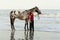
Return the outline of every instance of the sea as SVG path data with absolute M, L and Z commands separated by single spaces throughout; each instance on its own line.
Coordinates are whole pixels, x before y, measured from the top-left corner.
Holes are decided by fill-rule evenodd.
M 34 30 L 37 31 L 43 31 L 56 32 L 60 32 L 60 10 L 58 9 L 42 9 L 40 10 L 42 14 L 40 15 L 39 16 L 39 20 L 37 15 L 36 17 L 35 15 L 34 24 Z M 3 30 L 11 30 L 10 19 L 10 11 L 12 10 L 8 9 L 1 9 L 0 12 L 0 31 Z M 23 20 L 16 19 L 14 25 L 16 30 L 24 30 L 25 21 Z M 20 8 L 19 11 L 21 11 Z

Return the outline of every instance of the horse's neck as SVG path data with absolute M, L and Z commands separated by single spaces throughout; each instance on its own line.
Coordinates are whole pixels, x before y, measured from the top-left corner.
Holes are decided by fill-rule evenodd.
M 22 14 L 27 15 L 29 12 L 29 10 L 26 10 L 22 12 Z

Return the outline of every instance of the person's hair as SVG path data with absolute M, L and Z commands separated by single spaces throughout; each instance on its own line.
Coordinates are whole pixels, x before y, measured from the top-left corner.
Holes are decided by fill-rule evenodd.
M 31 11 L 29 15 L 33 14 L 32 13 Z

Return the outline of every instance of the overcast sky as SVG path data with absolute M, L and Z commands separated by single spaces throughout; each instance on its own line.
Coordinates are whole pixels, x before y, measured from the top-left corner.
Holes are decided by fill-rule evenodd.
M 60 9 L 60 0 L 0 0 L 0 9 L 29 9 L 35 6 L 37 6 L 41 9 Z

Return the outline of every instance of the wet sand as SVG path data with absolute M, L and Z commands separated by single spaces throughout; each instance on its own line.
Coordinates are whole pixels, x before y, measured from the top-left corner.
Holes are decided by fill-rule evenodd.
M 10 31 L 0 31 L 0 40 L 60 40 L 60 33 L 56 32 L 46 32 L 36 31 L 32 32 L 34 31 L 29 32 L 31 31 L 14 31 L 16 32 Z

